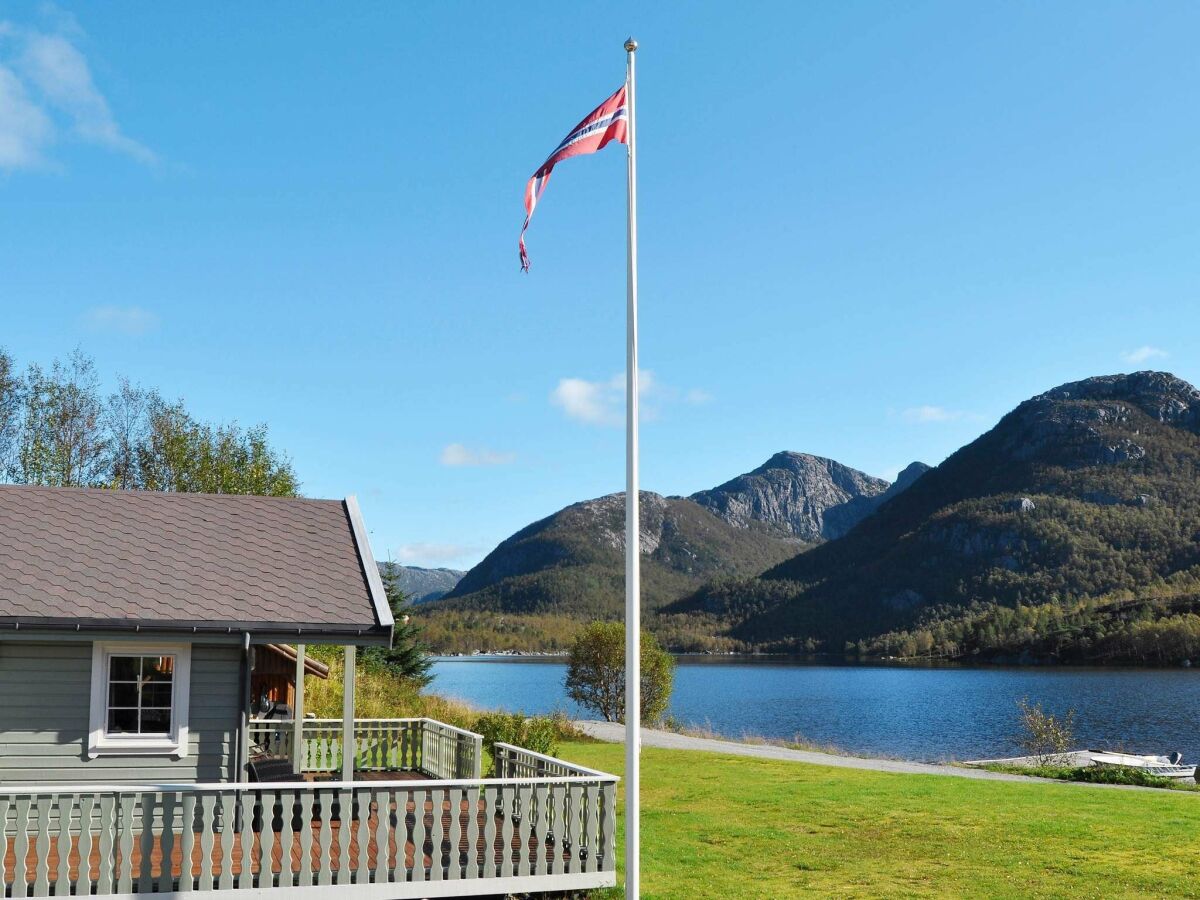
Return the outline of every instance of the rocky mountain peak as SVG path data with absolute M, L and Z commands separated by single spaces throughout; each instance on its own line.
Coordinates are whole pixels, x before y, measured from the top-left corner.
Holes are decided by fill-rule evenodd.
M 1032 399 L 1021 406 L 1076 401 L 1087 401 L 1119 407 L 1122 403 L 1130 404 L 1160 422 L 1188 426 L 1195 429 L 1200 420 L 1200 390 L 1169 372 L 1141 371 L 1136 373 L 1098 376 L 1062 385 Z
M 1148 419 L 1170 426 L 1200 433 L 1200 390 L 1169 373 L 1146 371 L 1137 373 L 1100 376 L 1065 384 L 1023 402 L 994 429 L 1010 459 L 1021 461 L 1040 460 L 1070 468 L 1097 465 L 1113 465 L 1142 459 L 1146 453 L 1141 431 Z
M 773 530 L 804 541 L 817 541 L 838 537 L 847 531 L 874 508 L 867 501 L 887 491 L 889 483 L 830 459 L 805 453 L 782 451 L 773 455 L 762 465 L 715 488 L 693 494 L 691 499 L 735 527 L 748 528 L 759 522 Z
M 397 576 L 399 587 L 406 593 L 412 596 L 414 603 L 418 604 L 435 601 L 452 590 L 466 573 L 462 571 L 442 567 L 431 568 L 387 562 L 379 563 L 380 572 L 386 575 L 393 571 Z
M 566 520 L 573 520 L 600 546 L 625 552 L 625 492 L 618 492 L 578 503 L 564 510 L 563 515 Z M 661 542 L 668 504 L 667 498 L 651 491 L 640 491 L 639 518 L 640 550 L 643 555 L 652 554 Z

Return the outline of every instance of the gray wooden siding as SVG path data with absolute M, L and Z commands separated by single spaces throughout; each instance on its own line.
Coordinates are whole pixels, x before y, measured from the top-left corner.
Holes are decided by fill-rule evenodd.
M 194 645 L 192 650 L 188 756 L 180 760 L 169 756 L 103 756 L 89 760 L 86 753 L 89 718 L 92 647 L 90 642 L 37 643 L 20 641 L 0 641 L 0 783 L 135 782 L 228 782 L 239 706 L 240 650 L 235 647 Z

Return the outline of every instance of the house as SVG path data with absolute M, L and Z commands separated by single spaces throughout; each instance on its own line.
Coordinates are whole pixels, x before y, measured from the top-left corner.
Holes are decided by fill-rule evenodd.
M 0 897 L 90 895 L 127 898 L 200 889 L 227 896 L 245 892 L 382 900 L 590 889 L 615 884 L 616 777 L 506 744 L 493 746 L 494 777 L 482 778 L 482 736 L 430 719 L 355 719 L 353 663 L 357 646 L 389 645 L 394 623 L 355 498 L 340 501 L 0 485 Z M 342 644 L 347 660 L 341 718 L 305 718 L 304 674 L 322 672 L 306 657 L 308 644 Z M 265 747 L 289 773 L 279 782 L 252 782 L 251 747 Z M 288 700 L 290 718 L 254 718 L 256 690 Z
M 0 782 L 241 781 L 244 764 L 254 647 L 285 643 L 389 644 L 393 623 L 356 502 L 264 497 L 4 486 L 0 488 L 0 692 Z

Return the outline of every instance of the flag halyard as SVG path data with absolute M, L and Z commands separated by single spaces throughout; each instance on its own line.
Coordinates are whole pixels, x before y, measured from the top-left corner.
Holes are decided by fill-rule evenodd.
M 618 90 L 574 127 L 528 181 L 525 191 L 524 201 L 526 214 L 519 242 L 520 259 L 522 271 L 529 271 L 529 262 L 524 237 L 537 204 L 555 165 L 562 160 L 599 151 L 612 141 L 627 143 L 628 125 L 628 111 L 626 101 L 626 85 Z

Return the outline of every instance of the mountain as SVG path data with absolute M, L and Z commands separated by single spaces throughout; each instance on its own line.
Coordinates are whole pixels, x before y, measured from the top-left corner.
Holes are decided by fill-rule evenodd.
M 762 465 L 715 488 L 692 494 L 690 499 L 736 527 L 745 528 L 761 523 L 779 534 L 813 542 L 840 537 L 874 509 L 874 500 L 889 491 L 889 483 L 829 459 L 808 454 L 784 451 L 777 453 Z
M 481 610 L 528 613 L 558 613 L 580 618 L 620 616 L 624 600 L 625 497 L 620 493 L 574 504 L 511 535 L 468 573 L 448 595 L 436 604 L 438 609 Z M 784 538 L 763 527 L 733 527 L 691 500 L 641 492 L 642 599 L 644 609 L 652 610 L 679 597 L 716 576 L 742 577 L 755 575 L 793 555 L 801 545 L 793 538 Z
M 390 567 L 399 573 L 398 581 L 402 590 L 413 596 L 414 603 L 419 604 L 430 602 L 439 599 L 454 588 L 466 573 L 462 571 L 445 568 L 426 568 L 385 562 L 379 564 L 381 572 L 386 572 Z
M 927 467 L 915 462 L 892 485 L 830 460 L 799 453 L 778 453 L 759 468 L 714 489 L 685 498 L 641 493 L 642 602 L 648 613 L 676 601 L 713 579 L 750 579 L 830 535 L 841 534 L 914 481 Z M 580 620 L 620 617 L 624 604 L 624 496 L 618 493 L 572 505 L 513 534 L 469 572 L 447 596 L 427 608 L 423 619 L 430 644 L 442 651 L 560 649 L 568 643 Z M 732 644 L 710 639 L 711 625 L 700 627 L 687 615 L 651 623 L 671 646 L 692 649 L 724 649 Z
M 815 644 L 840 651 L 845 640 L 873 647 L 880 636 L 891 635 L 904 645 L 941 646 L 950 655 L 1000 648 L 1023 651 L 1057 627 L 1060 644 L 1080 653 L 1109 633 L 1097 621 L 1132 634 L 1133 622 L 1123 604 L 1134 604 L 1145 621 L 1190 614 L 1200 582 L 1200 391 L 1167 372 L 1142 372 L 1092 378 L 1060 386 L 1020 404 L 992 429 L 916 479 L 848 533 L 774 567 L 758 579 L 712 583 L 669 611 L 699 613 L 724 623 L 727 635 L 755 646 L 784 648 Z M 1200 635 L 1200 618 L 1184 623 Z
M 933 467 L 915 460 L 902 470 L 897 476 L 896 480 L 883 492 L 867 499 L 867 504 L 870 512 L 874 512 L 881 505 L 908 488 L 922 475 Z

